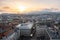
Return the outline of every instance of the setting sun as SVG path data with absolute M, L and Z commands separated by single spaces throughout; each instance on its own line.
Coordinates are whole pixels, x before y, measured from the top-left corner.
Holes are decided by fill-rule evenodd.
M 27 8 L 26 6 L 19 6 L 18 8 L 20 12 L 24 12 Z

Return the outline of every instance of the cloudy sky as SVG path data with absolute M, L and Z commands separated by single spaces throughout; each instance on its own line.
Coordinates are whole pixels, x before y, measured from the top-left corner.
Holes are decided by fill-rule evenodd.
M 7 11 L 8 13 L 8 11 L 12 12 L 10 11 L 17 12 L 19 8 L 17 7 L 22 6 L 26 6 L 28 8 L 25 8 L 29 11 L 35 11 L 33 10 L 37 11 L 36 10 L 49 9 L 55 9 L 60 10 L 60 0 L 0 0 L 0 11 Z

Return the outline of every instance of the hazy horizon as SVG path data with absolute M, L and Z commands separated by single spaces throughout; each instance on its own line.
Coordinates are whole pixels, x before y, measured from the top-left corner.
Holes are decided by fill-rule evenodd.
M 15 13 L 15 12 L 19 13 L 22 12 L 20 13 L 26 12 L 37 11 L 46 10 L 47 9 L 49 11 L 60 11 L 60 0 L 0 0 L 0 12 L 11 12 Z

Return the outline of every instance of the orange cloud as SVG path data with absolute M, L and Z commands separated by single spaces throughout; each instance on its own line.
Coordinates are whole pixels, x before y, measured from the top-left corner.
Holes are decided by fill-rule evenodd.
M 6 6 L 1 8 L 0 7 L 0 12 L 18 12 L 18 10 L 17 9 Z

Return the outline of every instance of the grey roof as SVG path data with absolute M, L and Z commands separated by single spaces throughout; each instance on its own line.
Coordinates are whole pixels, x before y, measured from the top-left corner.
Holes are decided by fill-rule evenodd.
M 15 27 L 19 27 L 19 29 L 31 29 L 33 25 L 33 23 L 23 23 L 18 25 Z

